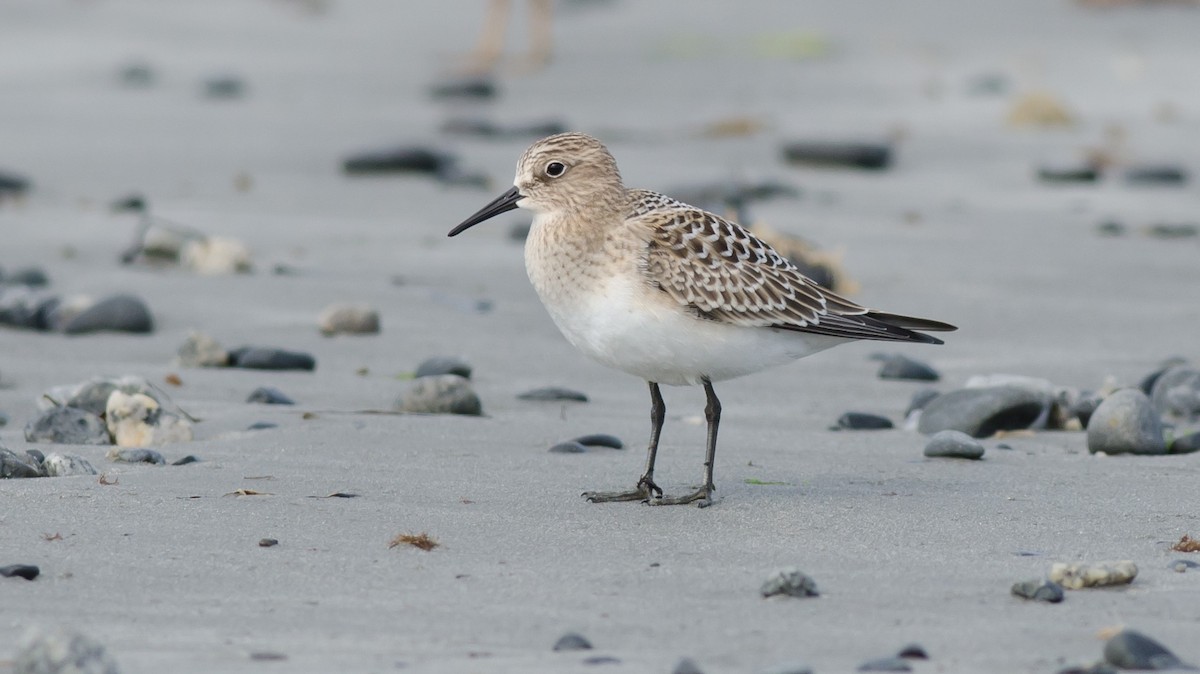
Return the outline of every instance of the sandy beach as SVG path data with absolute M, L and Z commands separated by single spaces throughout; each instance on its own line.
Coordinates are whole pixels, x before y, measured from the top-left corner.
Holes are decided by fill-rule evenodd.
M 1200 172 L 1199 8 L 1168 3 L 1096 8 L 1062 0 L 674 3 L 560 1 L 555 8 L 553 61 L 532 73 L 503 62 L 493 100 L 463 101 L 431 97 L 478 38 L 485 3 L 369 0 L 150 2 L 134 0 L 11 0 L 0 8 L 0 170 L 31 180 L 22 198 L 0 200 L 0 271 L 41 268 L 59 296 L 135 294 L 153 311 L 153 333 L 73 335 L 0 327 L 0 446 L 80 454 L 105 475 L 0 480 L 0 564 L 37 564 L 38 579 L 0 578 L 0 672 L 12 671 L 22 637 L 32 626 L 73 628 L 102 644 L 124 672 L 670 672 L 686 656 L 707 674 L 756 673 L 799 661 L 818 673 L 848 671 L 917 642 L 930 658 L 911 661 L 912 672 L 1052 672 L 1100 661 L 1106 630 L 1131 627 L 1200 664 L 1200 569 L 1173 571 L 1171 543 L 1200 531 L 1200 455 L 1093 456 L 1083 431 L 1031 431 L 984 439 L 983 461 L 934 460 L 921 455 L 928 438 L 913 430 L 831 431 L 844 411 L 875 412 L 901 425 L 912 394 L 929 383 L 880 380 L 872 353 L 900 351 L 939 370 L 938 390 L 955 390 L 974 375 L 1021 374 L 1079 390 L 1135 385 L 1169 357 L 1200 359 L 1199 238 L 1152 236 L 1153 225 L 1198 223 L 1196 184 L 1139 185 L 1123 177 L 1130 166 L 1163 164 Z M 559 334 L 529 284 L 512 228 L 529 219 L 518 211 L 448 240 L 445 232 L 511 185 L 514 163 L 533 137 L 461 137 L 440 130 L 451 119 L 486 119 L 505 126 L 554 121 L 605 140 L 629 185 L 670 192 L 721 183 L 772 181 L 796 188 L 799 196 L 752 203 L 752 219 L 840 254 L 859 303 L 957 324 L 940 347 L 856 343 L 717 387 L 724 405 L 712 508 L 586 503 L 581 491 L 632 487 L 642 467 L 650 407 L 645 383 L 582 358 Z M 145 377 L 196 419 L 194 441 L 156 447 L 169 462 L 190 454 L 200 461 L 184 466 L 111 463 L 104 447 L 31 444 L 23 432 L 48 388 L 121 374 Z M 254 272 L 217 276 L 118 262 L 138 228 L 138 215 L 110 209 L 113 200 L 143 194 L 154 216 L 249 246 Z M 425 358 L 454 355 L 469 362 L 484 416 L 385 414 Z M 667 412 L 658 484 L 678 493 L 702 477 L 704 391 L 664 387 Z M 417 145 L 454 153 L 464 171 L 487 176 L 488 185 L 453 184 L 424 175 L 345 176 L 341 162 L 356 152 Z M 1133 560 L 1140 572 L 1130 586 L 1070 591 L 1060 605 L 1020 600 L 1008 592 L 1014 582 L 1044 576 L 1054 562 Z M 312 354 L 314 372 L 179 367 L 174 355 L 194 329 L 229 347 L 264 345 Z M 882 172 L 787 165 L 780 157 L 784 143 L 808 139 L 891 143 L 895 161 Z M 379 335 L 322 337 L 317 314 L 336 302 L 362 302 L 380 311 Z M 1063 126 L 1016 126 L 1008 118 L 1020 98 L 1046 91 L 1071 114 Z M 758 589 L 774 570 L 792 565 L 814 578 L 820 597 L 762 599 Z M 550 445 L 591 432 L 619 436 L 626 449 L 553 455 Z M 1047 184 L 1039 167 L 1077 167 L 1102 155 L 1104 172 L 1094 183 Z M 550 385 L 586 392 L 587 403 L 520 401 L 517 394 Z M 234 98 L 206 96 L 206 81 L 228 75 L 245 86 Z M 296 406 L 245 403 L 260 385 L 283 390 Z M 525 3 L 515 3 L 509 53 L 526 47 Z M 586 636 L 593 650 L 552 652 L 565 632 Z M 427 533 L 439 547 L 388 546 L 397 535 Z M 123 71 L 147 65 L 153 80 L 133 87 Z

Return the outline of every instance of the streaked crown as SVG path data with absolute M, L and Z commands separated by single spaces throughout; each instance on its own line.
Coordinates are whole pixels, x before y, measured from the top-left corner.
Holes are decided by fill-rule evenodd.
M 514 184 L 522 194 L 521 206 L 542 213 L 614 208 L 617 212 L 624 207 L 625 192 L 615 160 L 604 145 L 595 138 L 581 133 L 569 132 L 548 137 L 538 141 L 526 150 L 518 162 Z

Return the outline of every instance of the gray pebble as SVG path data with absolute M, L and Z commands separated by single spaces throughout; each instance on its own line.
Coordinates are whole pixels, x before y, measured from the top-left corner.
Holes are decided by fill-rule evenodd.
M 32 581 L 40 574 L 40 569 L 35 565 L 16 564 L 0 567 L 0 577 L 17 577 Z
M 567 401 L 588 402 L 588 397 L 584 393 L 560 387 L 545 387 L 527 391 L 517 395 L 517 399 L 533 401 Z
M 119 674 L 119 667 L 103 646 L 80 633 L 61 629 L 47 631 L 32 629 L 23 638 L 13 663 L 13 674 Z
M 199 459 L 195 456 L 189 454 L 171 463 L 172 466 L 178 466 L 187 465 L 193 463 L 199 462 Z
M 919 643 L 909 643 L 900 649 L 896 656 L 900 658 L 923 660 L 930 659 L 927 652 Z
M 33 267 L 28 268 L 24 268 L 3 276 L 2 283 L 6 285 L 21 285 L 33 288 L 42 288 L 49 285 L 49 278 L 45 271 L 39 268 Z
M 338 334 L 376 334 L 380 332 L 380 316 L 378 311 L 368 305 L 362 304 L 335 304 L 327 307 L 323 310 L 318 318 L 318 328 L 323 335 L 330 336 Z
M 1011 589 L 1011 594 L 1022 598 L 1049 603 L 1058 603 L 1064 600 L 1064 589 L 1058 584 L 1052 581 L 1035 579 L 1014 583 Z
M 134 295 L 120 294 L 103 299 L 69 319 L 62 328 L 65 334 L 74 335 L 108 331 L 144 334 L 153 332 L 154 322 L 151 314 L 144 301 Z
M 234 367 L 249 369 L 278 370 L 298 370 L 313 371 L 316 366 L 315 358 L 304 352 L 293 352 L 281 349 L 268 347 L 243 347 L 229 352 L 229 364 Z
M 0 427 L 4 427 L 9 421 L 9 416 L 4 412 L 0 410 Z
M 1048 395 L 1021 386 L 1002 385 L 985 387 L 959 389 L 945 393 L 931 400 L 923 409 L 918 426 L 919 432 L 929 435 L 945 430 L 957 430 L 977 438 L 988 437 L 1001 430 L 1027 429 L 1041 418 L 1051 402 Z
M 565 441 L 556 444 L 550 447 L 549 452 L 553 453 L 576 454 L 587 453 L 588 447 L 576 441 Z
M 1174 669 L 1192 669 L 1164 646 L 1151 638 L 1132 630 L 1124 630 L 1106 641 L 1104 649 L 1104 660 L 1120 669 L 1147 670 Z
M 871 170 L 884 170 L 890 165 L 892 152 L 889 144 L 817 140 L 791 142 L 784 145 L 782 151 L 785 162 L 792 164 L 807 165 L 823 167 L 844 167 Z
M 450 374 L 459 376 L 469 380 L 472 372 L 472 366 L 461 358 L 436 356 L 427 359 L 418 366 L 415 374 L 417 378 L 429 376 L 446 375 Z
M 940 395 L 940 392 L 935 389 L 929 388 L 922 388 L 913 393 L 905 412 L 906 419 L 915 412 L 924 409 L 929 403 Z
M 1134 185 L 1181 185 L 1188 181 L 1188 171 L 1180 166 L 1169 164 L 1161 165 L 1146 165 L 1132 166 L 1126 169 L 1124 177 L 1127 182 Z
M 696 662 L 690 658 L 684 657 L 678 662 L 672 670 L 671 674 L 703 674 L 703 672 Z
M 840 429 L 859 430 L 873 430 L 892 429 L 894 425 L 891 420 L 883 416 L 867 413 L 850 411 L 845 413 L 839 417 L 836 424 L 836 428 Z
M 621 440 L 615 436 L 607 434 L 587 434 L 589 435 L 580 436 L 574 439 L 574 441 L 587 447 L 602 447 L 614 449 L 623 449 L 624 446 Z
M 1179 559 L 1171 562 L 1167 567 L 1179 573 L 1183 573 L 1190 569 L 1195 569 L 1200 568 L 1200 563 L 1191 560 Z
M 224 367 L 230 364 L 229 353 L 214 339 L 208 335 L 193 331 L 177 351 L 177 362 L 184 367 Z
M 1193 419 L 1200 415 L 1200 369 L 1180 365 L 1166 370 L 1154 382 L 1150 395 L 1154 408 L 1159 414 L 1188 419 Z
M 498 88 L 494 80 L 488 77 L 469 77 L 463 79 L 441 82 L 430 87 L 430 93 L 433 98 L 438 99 L 491 99 L 497 96 Z
M 44 477 L 45 473 L 40 461 L 29 455 L 22 456 L 0 445 L 0 479 L 19 478 L 29 478 Z
M 927 364 L 898 353 L 894 354 L 881 354 L 876 357 L 884 362 L 877 375 L 882 379 L 895 380 L 936 381 L 940 379 L 940 374 L 933 368 Z
M 113 443 L 103 420 L 98 416 L 74 407 L 55 407 L 44 412 L 38 417 L 30 421 L 25 428 L 25 440 L 34 443 L 45 443 L 83 445 L 107 445 Z
M 84 458 L 77 455 L 52 452 L 43 460 L 43 467 L 48 477 L 57 477 L 79 475 L 95 475 L 99 472 Z
M 236 75 L 218 75 L 206 79 L 203 84 L 203 93 L 205 97 L 212 99 L 236 99 L 244 96 L 246 88 L 244 81 Z
M 812 597 L 819 596 L 815 581 L 796 567 L 786 567 L 775 572 L 761 585 L 760 592 L 764 598 L 776 595 L 785 595 L 795 597 Z
M 774 665 L 760 671 L 759 674 L 813 674 L 813 669 L 809 666 L 805 664 L 797 662 L 787 662 Z
M 592 656 L 584 658 L 581 662 L 585 665 L 619 664 L 621 661 L 616 657 L 605 655 L 599 655 L 597 656 Z
M 478 416 L 482 414 L 482 407 L 479 398 L 471 388 L 468 380 L 460 376 L 452 374 L 420 377 L 414 380 L 408 389 L 398 397 L 394 405 L 396 411 L 410 413 L 443 414 L 456 414 Z
M 1082 394 L 1071 403 L 1068 408 L 1068 414 L 1073 417 L 1078 419 L 1082 427 L 1086 428 L 1090 422 L 1091 417 L 1104 399 L 1099 393 L 1093 392 L 1087 392 Z
M 156 465 L 165 465 L 166 461 L 162 454 L 156 451 L 147 449 L 113 448 L 107 452 L 106 457 L 111 461 L 125 463 L 148 463 Z
M 1146 375 L 1138 384 L 1138 388 L 1149 396 L 1153 394 L 1153 388 L 1159 378 L 1167 371 L 1178 366 L 1185 365 L 1189 362 L 1186 358 L 1179 356 L 1173 356 L 1166 359 L 1159 365 L 1158 369 Z
M 1194 223 L 1186 222 L 1158 222 L 1146 226 L 1144 230 L 1147 235 L 1154 238 L 1163 239 L 1181 239 L 1192 238 L 1200 236 L 1200 226 Z
M 262 538 L 258 543 L 259 547 L 273 547 L 279 544 L 279 540 L 272 538 Z
M 924 449 L 924 456 L 938 458 L 982 459 L 986 448 L 969 435 L 960 431 L 952 430 L 944 430 L 936 433 L 932 436 Z
M 566 651 L 589 650 L 593 648 L 592 644 L 584 637 L 578 633 L 568 632 L 559 638 L 555 643 L 553 647 L 553 651 Z
M 1153 455 L 1167 453 L 1159 418 L 1146 395 L 1137 389 L 1123 389 L 1114 393 L 1104 400 L 1092 415 L 1087 431 L 1088 450 L 1092 453 L 1120 454 L 1124 453 Z
M 262 421 L 258 421 L 260 422 L 255 422 L 248 426 L 246 430 L 266 430 L 271 429 L 278 428 L 278 424 L 272 422 Z
M 894 672 L 907 672 L 912 671 L 912 666 L 907 660 L 899 657 L 888 657 L 869 661 L 858 666 L 857 671 Z
M 247 399 L 247 403 L 255 403 L 285 405 L 294 405 L 295 403 L 292 399 L 274 387 L 259 387 L 252 392 Z

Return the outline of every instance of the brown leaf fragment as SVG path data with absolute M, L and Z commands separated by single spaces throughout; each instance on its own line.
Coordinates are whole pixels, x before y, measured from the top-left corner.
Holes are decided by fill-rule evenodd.
M 1171 549 L 1178 552 L 1200 552 L 1200 539 L 1191 538 L 1188 534 L 1184 534 L 1178 542 L 1173 545 Z
M 425 551 L 429 551 L 441 545 L 424 532 L 419 534 L 401 534 L 395 537 L 389 544 L 389 548 L 394 548 L 404 544 L 410 545 Z
M 226 496 L 247 496 L 270 495 L 274 495 L 270 493 L 257 491 L 257 490 L 241 488 L 223 495 Z

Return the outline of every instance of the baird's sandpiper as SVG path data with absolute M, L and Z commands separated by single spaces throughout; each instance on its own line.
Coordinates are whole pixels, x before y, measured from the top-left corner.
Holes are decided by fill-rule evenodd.
M 452 237 L 494 216 L 521 206 L 535 213 L 525 247 L 526 271 L 543 304 L 567 340 L 582 352 L 604 364 L 645 379 L 650 385 L 652 425 L 645 472 L 631 491 L 583 493 L 592 502 L 642 500 L 652 504 L 711 504 L 716 443 L 721 407 L 712 384 L 804 357 L 844 342 L 863 339 L 941 344 L 941 340 L 917 331 L 951 331 L 954 325 L 868 309 L 817 285 L 771 247 L 737 224 L 652 191 L 624 187 L 614 158 L 600 141 L 579 132 L 545 137 L 527 149 L 518 162 L 514 186 L 449 232 Z M 654 481 L 655 458 L 666 411 L 659 385 L 702 385 L 706 393 L 707 440 L 703 484 L 691 494 L 666 498 Z

